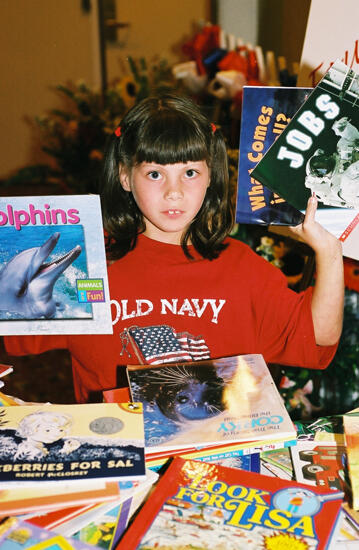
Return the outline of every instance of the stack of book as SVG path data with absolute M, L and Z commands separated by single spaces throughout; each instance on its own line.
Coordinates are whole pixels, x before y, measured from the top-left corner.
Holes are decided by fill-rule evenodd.
M 158 476 L 145 468 L 143 411 L 141 403 L 97 403 L 89 405 L 20 404 L 10 397 L 5 406 L 0 407 L 0 517 L 17 517 L 17 522 L 8 521 L 4 524 L 10 528 L 9 537 L 15 538 L 15 532 L 28 529 L 31 546 L 43 530 L 52 531 L 56 534 L 81 540 L 89 539 L 98 544 L 104 536 L 107 548 L 111 548 L 124 529 L 129 518 Z M 100 524 L 106 526 L 101 531 Z
M 347 475 L 345 439 L 342 417 L 325 418 L 305 423 L 292 423 L 262 356 L 255 354 L 186 363 L 163 364 L 155 367 L 127 366 L 129 387 L 104 393 L 105 402 L 89 405 L 9 404 L 0 409 L 0 514 L 4 519 L 0 526 L 0 548 L 18 550 L 41 543 L 43 548 L 55 545 L 75 549 L 97 547 L 107 550 L 146 548 L 216 547 L 229 549 L 271 547 L 336 548 L 350 548 L 350 542 L 359 543 L 358 519 L 351 503 L 351 484 Z
M 173 363 L 156 366 L 129 366 L 127 369 L 131 399 L 143 403 L 146 451 L 146 463 L 150 468 L 157 469 L 170 457 L 176 454 L 199 460 L 214 461 L 257 453 L 262 450 L 289 446 L 296 443 L 296 431 L 275 385 L 269 370 L 262 356 L 257 354 L 246 355 L 183 363 Z

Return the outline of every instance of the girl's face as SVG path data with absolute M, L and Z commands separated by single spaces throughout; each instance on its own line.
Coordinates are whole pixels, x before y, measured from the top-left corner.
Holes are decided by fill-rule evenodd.
M 146 227 L 144 234 L 150 238 L 163 242 L 173 244 L 180 244 L 183 233 L 189 226 L 201 208 L 209 183 L 210 172 L 206 161 L 193 161 L 188 162 L 164 165 L 144 162 L 132 168 L 130 173 L 120 172 L 120 178 L 122 186 L 126 191 L 131 191 L 136 202 L 143 215 Z
M 64 427 L 56 424 L 50 423 L 45 423 L 41 422 L 36 427 L 35 425 L 32 433 L 29 437 L 34 441 L 45 443 L 51 443 L 56 441 L 65 436 L 67 431 Z

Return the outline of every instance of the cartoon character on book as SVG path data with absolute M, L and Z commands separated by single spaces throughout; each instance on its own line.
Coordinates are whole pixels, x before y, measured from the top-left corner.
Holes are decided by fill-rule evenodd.
M 49 453 L 46 445 L 62 439 L 69 433 L 72 425 L 72 419 L 69 415 L 44 411 L 40 411 L 30 414 L 21 419 L 19 423 L 16 435 L 22 437 L 23 441 L 19 444 L 15 455 L 15 459 L 41 459 Z M 70 438 L 64 439 L 64 444 L 59 453 L 66 455 L 77 449 L 80 445 L 80 441 Z

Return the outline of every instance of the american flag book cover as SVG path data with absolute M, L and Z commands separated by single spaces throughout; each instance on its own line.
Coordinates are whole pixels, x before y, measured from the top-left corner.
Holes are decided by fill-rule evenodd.
M 187 448 L 191 446 L 225 445 L 237 442 L 268 441 L 281 439 L 291 441 L 296 440 L 295 429 L 263 358 L 259 353 L 246 355 L 181 363 L 177 362 L 155 366 L 147 365 L 128 365 L 127 371 L 132 401 L 143 402 L 145 438 L 146 448 L 153 452 Z
M 168 325 L 153 325 L 148 327 L 134 326 L 127 329 L 121 334 L 121 339 L 125 348 L 130 345 L 132 351 L 137 358 L 140 364 L 144 364 L 157 365 L 163 363 L 173 362 L 196 361 L 210 358 L 209 350 L 202 336 L 194 336 L 187 332 L 177 333 L 174 328 Z

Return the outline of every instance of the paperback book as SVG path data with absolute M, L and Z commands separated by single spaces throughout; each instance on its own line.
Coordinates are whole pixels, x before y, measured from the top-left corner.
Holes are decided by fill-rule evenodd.
M 297 431 L 297 441 L 315 441 L 319 443 L 323 443 L 327 446 L 331 444 L 341 446 L 345 446 L 345 441 L 343 421 L 343 415 L 334 415 L 330 416 L 324 416 L 313 420 L 303 421 L 295 420 L 294 424 Z
M 282 132 L 298 109 L 307 98 L 312 89 L 280 86 L 244 86 L 243 93 L 240 138 L 236 214 L 236 222 L 248 224 L 274 225 L 297 225 L 303 221 L 303 214 L 267 187 L 254 179 L 251 174 L 254 168 L 274 141 Z
M 346 462 L 346 448 L 343 446 L 339 446 L 312 441 L 298 441 L 297 445 L 290 450 L 295 478 L 298 481 L 314 486 L 319 486 L 331 490 L 336 490 L 347 491 L 347 484 L 345 480 Z
M 111 314 L 100 200 L 98 195 L 67 195 L 69 196 L 0 197 L 0 236 L 2 245 L 0 255 L 0 335 L 45 334 L 109 334 L 113 332 Z
M 170 450 L 164 452 L 150 453 L 145 453 L 146 464 L 149 468 L 155 471 L 159 470 L 172 456 L 178 455 L 186 459 L 193 459 L 208 462 L 212 462 L 221 463 L 222 459 L 227 461 L 234 460 L 251 460 L 252 456 L 256 457 L 261 451 L 287 448 L 296 444 L 296 439 L 290 440 L 285 438 L 276 440 L 272 439 L 269 441 L 261 440 L 238 443 L 234 443 L 221 445 L 213 445 L 190 449 Z
M 2 550 L 24 550 L 28 548 L 39 550 L 92 550 L 93 547 L 75 539 L 66 538 L 49 530 L 38 527 L 18 518 L 13 517 L 8 519 L 1 525 L 2 529 L 0 532 L 0 546 Z
M 343 242 L 344 254 L 355 259 L 359 259 L 359 124 L 359 75 L 338 59 L 330 68 L 302 105 L 282 132 L 253 169 L 251 176 L 277 194 L 301 212 L 305 211 L 309 197 L 315 192 L 319 202 L 317 220 Z
M 142 479 L 145 475 L 144 440 L 144 429 L 141 403 L 124 404 L 96 403 L 94 404 L 60 405 L 45 404 L 39 406 L 29 405 L 0 408 L 0 488 L 4 489 L 35 484 L 39 487 L 46 483 L 54 484 L 62 482 L 100 480 L 113 481 Z
M 147 475 L 146 479 L 126 489 L 121 489 L 121 496 L 115 503 L 98 506 L 91 512 L 89 512 L 69 523 L 61 526 L 54 530 L 61 534 L 72 537 L 92 546 L 99 547 L 105 550 L 111 550 L 116 548 L 117 542 L 123 533 L 130 519 L 150 491 L 152 486 L 158 480 L 158 474 L 147 470 Z M 75 529 L 76 524 L 81 526 Z
M 271 450 L 260 452 L 260 463 L 270 471 L 281 477 L 288 479 L 293 479 L 293 470 L 290 451 L 289 447 L 285 448 Z
M 59 481 L 50 487 L 46 484 L 43 486 L 37 486 L 35 492 L 33 484 L 31 487 L 21 487 L 2 489 L 0 484 L 0 516 L 27 514 L 33 512 L 48 511 L 66 507 L 75 506 L 84 507 L 87 503 L 102 502 L 106 502 L 109 500 L 114 500 L 119 494 L 119 489 L 117 481 L 88 480 L 84 483 L 82 479 L 81 481 Z
M 335 548 L 337 525 L 343 494 L 282 479 L 213 464 L 209 464 L 175 457 L 120 540 L 117 549 L 122 550 L 165 548 L 177 549 L 188 548 L 222 548 L 228 550 L 270 548 L 308 548 L 320 550 Z
M 239 443 L 249 444 L 255 442 L 270 443 L 279 439 L 290 441 L 296 440 L 294 426 L 285 407 L 262 355 L 258 354 L 250 354 L 209 360 L 180 363 L 162 364 L 157 366 L 139 365 L 128 365 L 127 370 L 132 400 L 143 403 L 146 452 L 151 453 L 174 450 L 179 451 L 191 447 L 201 447 Z

